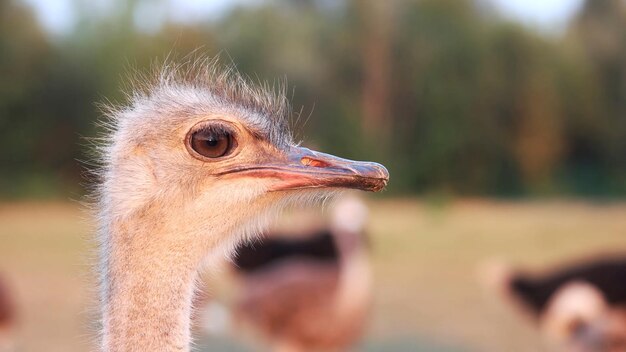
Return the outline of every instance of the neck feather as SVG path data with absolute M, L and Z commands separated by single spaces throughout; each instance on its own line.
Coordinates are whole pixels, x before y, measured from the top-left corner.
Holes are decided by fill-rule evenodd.
M 106 352 L 135 351 L 189 351 L 191 342 L 190 331 L 191 312 L 196 280 L 201 267 L 216 263 L 234 251 L 235 244 L 244 236 L 256 233 L 265 226 L 270 214 L 282 207 L 283 202 L 271 197 L 255 200 L 255 206 L 241 207 L 236 204 L 247 204 L 244 200 L 240 202 L 230 202 L 231 206 L 207 213 L 212 204 L 228 203 L 216 198 L 185 202 L 189 199 L 170 197 L 167 203 L 159 200 L 142 207 L 130 207 L 136 209 L 131 215 L 120 210 L 133 201 L 132 197 L 104 198 L 100 214 L 101 270 L 103 311 L 102 350 Z
M 105 258 L 105 276 L 102 349 L 107 352 L 128 351 L 188 351 L 190 343 L 190 324 L 191 306 L 199 264 L 204 257 L 198 247 L 175 241 L 158 227 L 133 228 L 124 223 L 112 224 L 107 247 L 108 254 Z

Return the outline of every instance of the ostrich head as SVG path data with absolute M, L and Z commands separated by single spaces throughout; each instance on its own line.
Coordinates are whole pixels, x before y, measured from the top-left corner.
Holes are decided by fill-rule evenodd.
M 376 192 L 387 185 L 388 171 L 378 163 L 352 161 L 313 151 L 294 143 L 287 121 L 291 110 L 283 93 L 252 85 L 233 70 L 224 70 L 213 60 L 161 68 L 152 78 L 140 77 L 129 95 L 129 105 L 108 109 L 110 133 L 101 154 L 104 160 L 103 179 L 99 191 L 99 216 L 105 260 L 115 249 L 110 246 L 112 233 L 132 233 L 144 228 L 150 228 L 182 246 L 205 251 L 221 246 L 227 254 L 240 237 L 257 232 L 271 212 L 294 200 L 328 195 L 330 190 L 346 187 Z M 146 243 L 164 238 L 144 238 Z
M 161 223 L 170 218 L 174 236 L 197 238 L 211 230 L 217 235 L 244 234 L 254 230 L 263 214 L 301 196 L 319 195 L 332 188 L 353 188 L 377 192 L 386 185 L 389 175 L 383 166 L 376 163 L 351 161 L 306 149 L 294 143 L 287 122 L 290 111 L 284 95 L 253 86 L 233 71 L 223 71 L 213 62 L 163 69 L 152 83 L 142 83 L 141 90 L 135 87 L 129 106 L 111 110 L 113 130 L 105 155 L 105 175 L 101 190 L 105 218 L 121 219 L 134 214 L 146 214 L 150 210 L 156 210 Z

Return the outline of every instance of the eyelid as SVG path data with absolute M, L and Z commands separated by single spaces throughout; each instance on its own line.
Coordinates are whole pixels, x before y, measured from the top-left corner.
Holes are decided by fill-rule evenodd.
M 202 126 L 196 128 L 192 128 L 191 133 L 196 133 L 202 131 L 206 131 L 216 133 L 229 133 L 233 135 L 237 134 L 234 128 L 231 127 L 222 122 L 216 122 L 212 123 L 207 123 Z

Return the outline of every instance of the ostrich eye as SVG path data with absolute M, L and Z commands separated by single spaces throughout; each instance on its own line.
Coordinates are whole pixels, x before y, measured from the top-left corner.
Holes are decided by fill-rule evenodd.
M 189 146 L 197 153 L 202 156 L 208 158 L 219 158 L 227 155 L 233 150 L 234 142 L 233 133 L 229 130 L 221 126 L 216 127 L 214 126 L 207 126 L 196 131 L 191 134 L 189 142 Z

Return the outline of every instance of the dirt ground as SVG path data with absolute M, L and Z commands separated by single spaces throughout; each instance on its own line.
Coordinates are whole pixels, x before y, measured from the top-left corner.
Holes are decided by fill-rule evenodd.
M 370 328 L 362 349 L 369 351 L 544 351 L 536 332 L 480 286 L 476 269 L 487 260 L 497 258 L 533 268 L 537 268 L 595 254 L 626 252 L 626 203 L 595 203 L 579 201 L 532 201 L 516 202 L 485 200 L 459 200 L 436 205 L 408 199 L 371 201 L 371 233 L 376 287 L 376 300 Z M 13 287 L 19 310 L 18 351 L 91 351 L 93 337 L 97 328 L 94 322 L 96 297 L 91 271 L 96 256 L 90 238 L 91 227 L 89 218 L 77 203 L 0 203 L 0 272 Z M 231 346 L 221 350 L 238 350 Z

